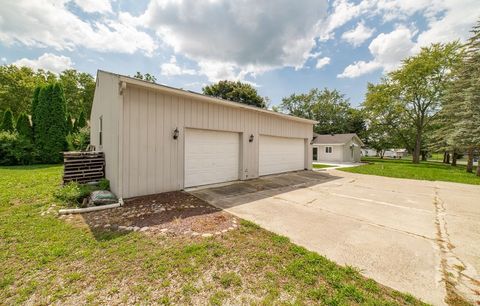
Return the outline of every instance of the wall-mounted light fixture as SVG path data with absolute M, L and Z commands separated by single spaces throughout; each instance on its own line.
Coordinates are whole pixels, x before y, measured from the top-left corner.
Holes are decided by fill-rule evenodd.
M 310 145 L 313 145 L 315 140 L 316 140 L 317 136 L 314 136 L 310 142 Z
M 252 133 L 249 138 L 249 142 L 253 142 L 254 138 L 254 136 Z
M 173 131 L 173 139 L 177 140 L 175 139 L 177 139 L 179 135 L 179 131 L 178 128 L 174 128 L 176 129 Z

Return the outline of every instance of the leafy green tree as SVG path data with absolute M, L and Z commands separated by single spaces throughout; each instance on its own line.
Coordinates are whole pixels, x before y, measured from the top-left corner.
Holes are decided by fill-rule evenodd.
M 72 118 L 70 114 L 67 115 L 66 123 L 67 135 L 73 133 L 74 131 L 74 124 Z
M 87 122 L 85 117 L 85 113 L 83 112 L 81 112 L 80 115 L 77 120 L 75 120 L 73 131 L 76 132 L 77 132 L 81 129 L 87 126 Z
M 14 132 L 15 128 L 14 127 L 13 114 L 11 110 L 9 109 L 7 109 L 4 113 L 1 127 L 0 128 L 1 131 L 12 132 Z
M 424 134 L 428 129 L 434 118 L 440 109 L 440 102 L 446 93 L 446 87 L 449 81 L 452 77 L 451 71 L 460 60 L 460 46 L 457 42 L 445 44 L 433 44 L 428 47 L 422 48 L 419 54 L 405 59 L 399 69 L 389 73 L 388 77 L 394 87 L 395 100 L 401 105 L 407 121 L 415 130 L 415 140 L 413 154 L 413 163 L 419 163 L 422 146 L 424 146 Z
M 30 109 L 30 104 L 33 92 L 37 86 L 46 84 L 48 82 L 54 81 L 57 77 L 52 73 L 47 71 L 41 70 L 34 71 L 30 68 L 26 67 L 19 67 L 15 65 L 2 65 L 0 68 L 0 109 L 4 111 L 9 108 L 16 114 L 23 112 L 29 113 Z
M 362 139 L 365 129 L 365 125 L 363 112 L 351 107 L 348 99 L 336 89 L 332 90 L 326 88 L 322 90 L 316 89 L 311 89 L 308 93 L 300 94 L 293 94 L 288 97 L 283 98 L 280 109 L 288 114 L 309 119 L 315 120 L 319 122 L 314 128 L 315 132 L 320 134 L 341 133 L 357 133 Z
M 22 112 L 18 117 L 17 119 L 15 128 L 19 135 L 24 137 L 29 140 L 32 141 L 33 137 L 33 132 L 29 117 L 24 113 Z
M 69 69 L 62 72 L 59 76 L 59 81 L 64 89 L 64 92 L 66 103 L 67 112 L 76 117 L 78 117 L 82 111 L 90 114 L 91 107 L 93 102 L 93 98 L 95 87 L 95 81 L 91 74 L 79 72 L 73 69 Z
M 266 108 L 266 99 L 260 96 L 255 88 L 251 85 L 247 83 L 243 83 L 239 81 L 232 81 L 225 80 L 203 87 L 202 90 L 203 94 L 231 101 L 245 104 L 262 108 Z
M 157 80 L 155 76 L 148 73 L 144 74 L 141 73 L 137 71 L 135 75 L 133 77 L 138 79 L 143 80 L 154 83 L 156 83 Z
M 62 87 L 59 83 L 45 85 L 39 92 L 38 105 L 36 106 L 36 110 L 35 143 L 36 148 L 41 162 L 46 163 L 59 163 L 62 159 L 60 152 L 66 149 L 66 136 L 67 132 L 65 110 L 65 100 Z

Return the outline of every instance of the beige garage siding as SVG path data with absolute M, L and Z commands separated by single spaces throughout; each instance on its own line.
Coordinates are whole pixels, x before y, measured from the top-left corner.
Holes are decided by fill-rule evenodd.
M 181 95 L 173 94 L 129 84 L 123 94 L 123 125 L 121 146 L 123 162 L 119 162 L 122 168 L 123 178 L 121 194 L 126 197 L 184 189 L 184 142 L 185 128 L 193 128 L 236 132 L 241 133 L 240 154 L 241 179 L 248 179 L 258 177 L 258 148 L 259 134 L 288 137 L 297 137 L 305 139 L 306 147 L 312 136 L 312 124 L 285 119 L 278 116 L 266 114 L 255 111 L 220 105 Z M 306 150 L 305 167 L 311 169 L 311 151 L 310 147 Z M 176 127 L 179 131 L 179 138 L 174 140 L 172 136 Z M 250 143 L 248 139 L 252 133 L 254 137 L 254 141 Z

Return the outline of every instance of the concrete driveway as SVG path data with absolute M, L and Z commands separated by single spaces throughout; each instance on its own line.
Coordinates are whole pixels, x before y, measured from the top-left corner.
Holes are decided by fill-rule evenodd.
M 335 170 L 321 172 L 301 172 L 272 176 L 234 184 L 190 191 L 194 195 L 239 217 L 252 221 L 269 230 L 288 237 L 295 243 L 317 252 L 340 264 L 358 267 L 363 274 L 397 290 L 410 293 L 430 303 L 443 305 L 448 292 L 456 292 L 474 303 L 480 299 L 480 186 L 449 183 L 398 179 L 347 173 Z

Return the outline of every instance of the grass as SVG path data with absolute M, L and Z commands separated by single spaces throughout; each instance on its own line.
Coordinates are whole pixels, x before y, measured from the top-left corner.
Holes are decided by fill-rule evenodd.
M 0 271 L 0 302 L 5 305 L 26 304 L 200 304 L 220 305 L 225 304 L 317 304 L 334 305 L 357 304 L 382 305 L 418 305 L 423 304 L 410 295 L 394 291 L 360 275 L 356 268 L 342 267 L 317 254 L 291 243 L 288 238 L 275 235 L 250 222 L 242 221 L 238 229 L 225 235 L 207 239 L 197 238 L 168 237 L 159 235 L 148 235 L 138 232 L 123 233 L 106 231 L 92 231 L 87 227 L 66 222 L 55 217 L 55 209 L 62 205 L 52 195 L 60 182 L 62 166 L 32 166 L 28 167 L 0 167 Z
M 468 184 L 480 185 L 480 177 L 475 176 L 476 167 L 474 167 L 474 173 L 467 173 L 465 165 L 457 165 L 456 167 L 438 162 L 429 161 L 418 164 L 413 164 L 410 159 L 391 159 L 369 158 L 365 158 L 361 160 L 370 164 L 366 165 L 349 168 L 342 168 L 341 171 L 364 174 L 401 178 L 435 181 L 439 181 L 454 182 Z
M 312 168 L 317 169 L 326 168 L 333 167 L 332 165 L 320 164 L 312 164 Z

